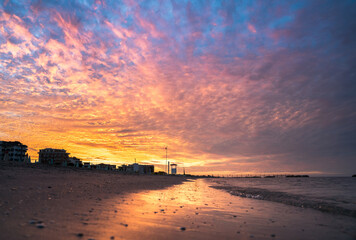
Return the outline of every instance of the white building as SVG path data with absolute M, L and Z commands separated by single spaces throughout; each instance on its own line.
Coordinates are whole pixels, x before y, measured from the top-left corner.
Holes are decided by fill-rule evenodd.
M 153 174 L 154 172 L 154 165 L 143 165 L 135 163 L 134 164 L 128 165 L 123 165 L 117 169 L 119 169 L 119 171 L 131 173 L 148 174 Z

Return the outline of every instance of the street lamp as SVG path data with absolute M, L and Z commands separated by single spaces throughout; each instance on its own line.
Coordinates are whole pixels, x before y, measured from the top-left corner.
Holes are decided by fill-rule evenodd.
M 166 153 L 166 162 L 167 170 L 167 174 L 169 174 L 168 160 L 167 157 L 168 146 L 165 147 Z

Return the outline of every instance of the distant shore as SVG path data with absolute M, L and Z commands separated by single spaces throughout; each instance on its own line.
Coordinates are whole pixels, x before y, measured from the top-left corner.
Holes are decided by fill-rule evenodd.
M 0 231 L 3 239 L 49 239 L 48 232 L 46 229 L 51 228 L 51 233 L 56 233 L 50 239 L 62 239 L 71 236 L 75 236 L 77 231 L 80 237 L 80 226 L 85 224 L 89 219 L 89 215 L 106 199 L 144 190 L 162 189 L 169 186 L 182 183 L 186 178 L 182 177 L 161 176 L 155 175 L 125 175 L 110 171 L 90 170 L 74 168 L 68 168 L 48 166 L 44 166 L 9 163 L 1 162 L 0 167 Z

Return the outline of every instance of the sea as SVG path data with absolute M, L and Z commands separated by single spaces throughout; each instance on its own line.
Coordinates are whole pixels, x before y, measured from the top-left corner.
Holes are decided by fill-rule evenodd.
M 225 190 L 231 194 L 237 196 L 281 203 L 295 206 L 303 208 L 310 208 L 337 215 L 342 215 L 356 218 L 356 178 L 348 177 L 298 177 L 294 178 L 286 177 L 277 177 L 273 178 L 222 178 L 215 181 L 218 184 L 212 187 Z

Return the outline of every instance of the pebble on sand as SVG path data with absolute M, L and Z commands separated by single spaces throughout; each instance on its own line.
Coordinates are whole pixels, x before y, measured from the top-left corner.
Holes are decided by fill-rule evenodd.
M 43 223 L 38 223 L 37 225 L 36 223 L 36 227 L 40 229 L 44 228 L 45 227 Z
M 271 234 L 271 237 L 275 237 L 276 235 L 275 234 Z
M 29 224 L 34 224 L 38 222 L 35 220 L 31 220 L 30 219 Z
M 79 233 L 75 236 L 79 237 L 83 237 L 85 235 L 83 233 Z
M 185 227 L 181 227 L 180 229 L 181 231 L 185 231 L 187 229 Z

